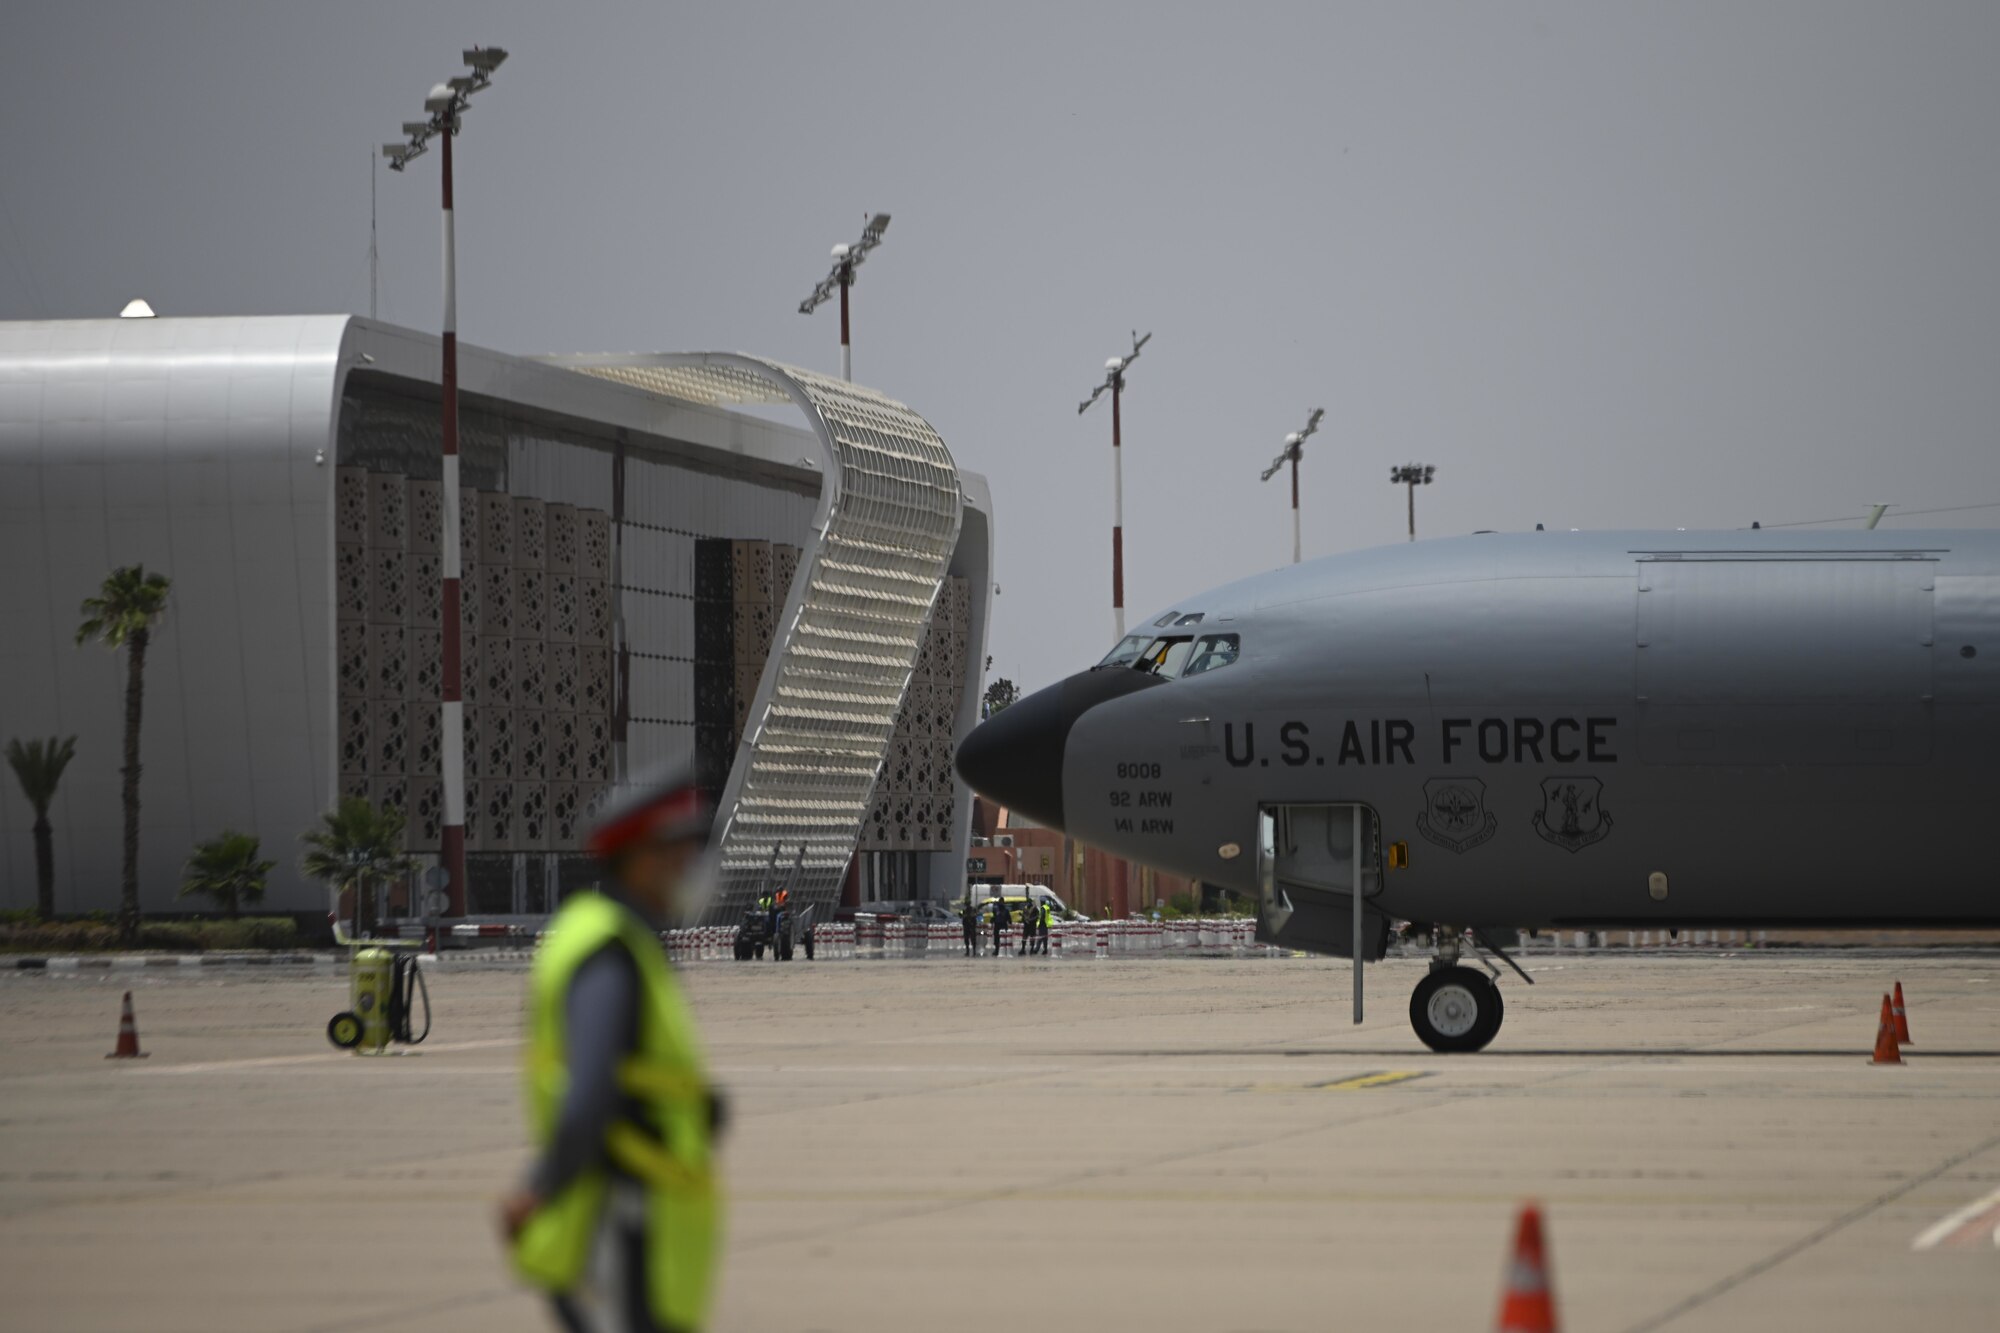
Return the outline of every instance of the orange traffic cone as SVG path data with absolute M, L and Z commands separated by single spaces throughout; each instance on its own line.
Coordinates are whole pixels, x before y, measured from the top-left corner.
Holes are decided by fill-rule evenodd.
M 147 1053 L 140 1051 L 131 991 L 124 992 L 119 1028 L 115 1050 L 104 1058 L 147 1058 Z
M 1496 1328 L 1497 1333 L 1556 1333 L 1557 1326 L 1543 1235 L 1541 1215 L 1537 1205 L 1528 1202 L 1520 1211 L 1512 1256 L 1506 1272 L 1506 1283 Z
M 1900 981 L 1894 983 L 1892 1010 L 1896 1038 L 1899 1046 L 1913 1044 L 1907 1021 L 1904 998 Z
M 1898 1044 L 1890 997 L 1886 993 L 1883 998 L 1878 1026 L 1878 1032 L 1871 1065 L 1904 1065 Z

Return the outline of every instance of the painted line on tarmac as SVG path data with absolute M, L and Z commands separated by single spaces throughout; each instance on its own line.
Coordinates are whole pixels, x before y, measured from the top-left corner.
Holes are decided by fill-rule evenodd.
M 1984 1243 L 2000 1248 L 2000 1188 L 1949 1215 L 1917 1236 L 1911 1244 L 1912 1251 L 1923 1251 L 1935 1248 L 1968 1248 Z
M 1360 1091 L 1400 1084 L 1428 1077 L 1437 1071 L 1396 1070 L 1392 1071 L 1374 1071 L 1320 1082 L 1306 1083 L 1259 1083 L 1246 1088 L 1241 1086 L 1221 1090 L 1228 1092 L 1251 1091 L 1261 1093 L 1296 1094 L 1303 1092 L 1342 1091 Z
M 1305 1085 L 1312 1090 L 1333 1091 L 1362 1090 L 1390 1085 L 1427 1077 L 1431 1071 L 1383 1071 L 1364 1074 L 1334 1081 Z
M 355 1060 L 361 1058 L 350 1052 L 325 1052 L 287 1056 L 261 1057 L 184 1064 L 148 1066 L 130 1070 L 134 1075 L 182 1075 Z M 407 1058 L 423 1052 L 441 1053 L 476 1050 L 519 1045 L 519 1039 L 510 1037 L 433 1045 L 425 1043 L 418 1050 L 394 1052 L 383 1058 Z

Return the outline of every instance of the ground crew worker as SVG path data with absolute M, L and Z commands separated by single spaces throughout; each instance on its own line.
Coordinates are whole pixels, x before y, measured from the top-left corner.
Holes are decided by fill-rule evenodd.
M 527 1083 L 530 1117 L 541 1151 L 526 1182 L 502 1203 L 502 1222 L 518 1273 L 550 1295 L 564 1329 L 695 1330 L 706 1322 L 719 1228 L 710 1154 L 722 1105 L 708 1085 L 692 1019 L 661 948 L 658 929 L 676 913 L 676 898 L 710 831 L 711 814 L 689 771 L 681 770 L 636 781 L 608 807 L 587 842 L 606 870 L 603 891 L 581 891 L 565 899 L 543 937 L 531 973 Z
M 978 929 L 976 908 L 969 887 L 960 912 L 964 944 L 965 956 L 976 956 Z
M 1049 936 L 1053 909 L 1049 899 L 1044 898 L 1039 905 L 1038 920 L 1039 950 L 1045 957 L 1049 952 Z
M 991 900 L 993 911 L 993 956 L 998 957 L 1003 953 L 1002 936 L 1008 921 L 1008 913 L 1004 899 L 997 894 Z

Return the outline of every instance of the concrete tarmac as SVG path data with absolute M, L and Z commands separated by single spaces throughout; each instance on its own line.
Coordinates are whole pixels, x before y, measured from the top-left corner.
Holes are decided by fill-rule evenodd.
M 1346 966 L 1324 960 L 976 961 L 697 964 L 684 972 L 736 1114 L 725 1157 L 732 1223 L 716 1326 L 734 1330 L 1490 1328 L 1518 1202 L 1545 1204 L 1557 1301 L 1567 1330 L 1989 1330 L 2000 1320 L 2000 1209 L 1974 1207 L 2000 1188 L 2000 960 L 1989 956 L 1739 953 L 1539 957 L 1534 988 L 1507 978 L 1507 1026 L 1485 1054 L 1437 1058 L 1418 1046 L 1404 1013 L 1420 960 L 1369 968 L 1370 1021 L 1348 1026 Z M 321 1033 L 347 992 L 337 971 L 0 973 L 0 1326 L 29 1330 L 377 1331 L 543 1329 L 542 1308 L 509 1280 L 492 1228 L 493 1201 L 525 1165 L 516 1070 L 523 969 L 450 965 L 432 972 L 437 1034 L 415 1052 L 371 1060 L 331 1052 Z M 1900 1069 L 1868 1065 L 1881 992 L 1902 979 L 1916 1042 Z M 121 990 L 133 989 L 146 1061 L 110 1062 Z

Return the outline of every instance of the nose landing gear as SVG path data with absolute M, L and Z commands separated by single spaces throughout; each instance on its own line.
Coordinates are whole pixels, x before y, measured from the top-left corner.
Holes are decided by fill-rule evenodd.
M 1493 1040 L 1504 1019 L 1504 1000 L 1496 984 L 1486 973 L 1459 964 L 1459 931 L 1442 925 L 1436 929 L 1437 955 L 1427 976 L 1414 989 L 1409 1009 L 1412 1026 L 1425 1045 L 1441 1053 L 1467 1053 L 1481 1050 Z

